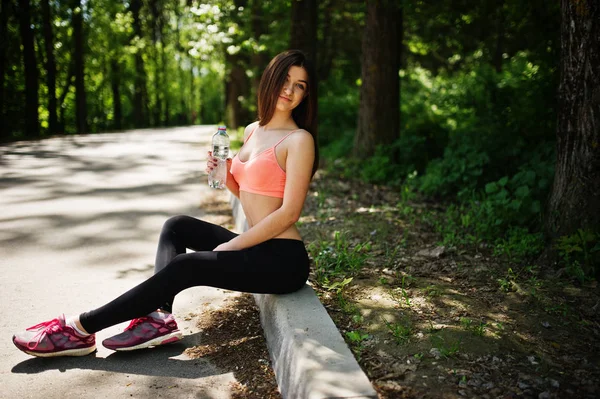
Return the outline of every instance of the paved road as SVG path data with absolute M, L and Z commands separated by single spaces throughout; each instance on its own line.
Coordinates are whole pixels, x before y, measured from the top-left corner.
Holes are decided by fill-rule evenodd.
M 101 347 L 101 340 L 121 331 L 125 323 L 97 333 L 98 353 L 81 358 L 34 359 L 17 350 L 10 341 L 13 333 L 63 313 L 68 316 L 100 306 L 151 275 L 157 238 L 163 222 L 171 215 L 188 214 L 217 223 L 226 223 L 231 214 L 226 193 L 208 189 L 203 169 L 210 136 L 215 126 L 181 128 L 137 130 L 123 133 L 101 134 L 0 145 L 0 301 L 2 313 L 0 324 L 0 398 L 230 398 L 229 383 L 235 381 L 232 372 L 223 372 L 203 359 L 191 360 L 182 353 L 186 348 L 202 342 L 202 335 L 195 326 L 193 315 L 208 307 L 217 308 L 235 294 L 211 288 L 199 287 L 187 290 L 176 298 L 174 310 L 187 337 L 181 343 L 133 353 L 116 353 Z

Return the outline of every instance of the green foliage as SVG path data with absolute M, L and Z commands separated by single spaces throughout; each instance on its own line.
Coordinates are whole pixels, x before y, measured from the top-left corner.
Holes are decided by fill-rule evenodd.
M 346 337 L 353 343 L 359 344 L 365 340 L 369 338 L 369 335 L 360 331 L 348 331 L 350 332 L 346 332 Z
M 323 284 L 323 288 L 327 289 L 329 291 L 333 291 L 337 293 L 338 293 L 342 292 L 347 285 L 352 282 L 353 278 L 351 276 L 350 278 L 346 278 L 341 281 L 337 281 L 332 283 L 325 283 Z
M 388 182 L 388 177 L 399 175 L 394 171 L 398 168 L 392 161 L 389 151 L 383 148 L 385 147 L 379 146 L 376 151 L 375 155 L 367 159 L 361 166 L 359 171 L 362 179 L 371 183 L 384 183 Z
M 500 290 L 504 292 L 508 292 L 511 291 L 512 287 L 512 283 L 515 278 L 516 278 L 514 273 L 512 270 L 512 268 L 508 268 L 506 276 L 502 277 L 497 280 L 499 285 Z
M 311 242 L 308 246 L 308 250 L 314 261 L 314 270 L 316 281 L 324 287 L 328 287 L 331 289 L 341 289 L 351 281 L 346 278 L 346 274 L 351 274 L 355 273 L 362 268 L 364 262 L 369 256 L 369 252 L 371 248 L 371 244 L 369 241 L 352 245 L 349 241 L 347 234 L 339 231 L 334 231 L 333 241 L 321 241 Z M 337 284 L 331 281 L 336 278 L 341 278 L 345 280 Z
M 450 340 L 445 338 L 439 334 L 433 334 L 430 339 L 433 347 L 437 349 L 442 357 L 447 358 L 453 357 L 455 355 L 460 351 L 461 343 L 462 343 L 461 339 L 454 340 Z
M 359 161 L 351 157 L 360 101 L 361 57 L 360 40 L 365 21 L 365 2 L 319 2 L 318 8 L 319 140 L 323 162 L 340 176 L 395 186 L 403 193 L 403 213 L 414 223 L 418 216 L 404 212 L 418 193 L 454 204 L 449 206 L 443 221 L 430 220 L 442 234 L 445 243 L 452 246 L 488 244 L 499 255 L 514 263 L 534 257 L 542 248 L 541 225 L 544 204 L 550 189 L 553 175 L 559 48 L 559 4 L 541 8 L 533 4 L 484 2 L 468 4 L 444 1 L 423 7 L 421 3 L 404 2 L 404 41 L 406 48 L 401 71 L 401 134 L 393 144 L 379 147 L 371 158 Z M 233 66 L 241 66 L 250 88 L 237 98 L 245 112 L 244 118 L 253 118 L 256 111 L 256 82 L 269 58 L 290 46 L 290 0 L 252 1 L 241 7 L 234 0 L 172 2 L 142 1 L 139 13 L 139 33 L 130 2 L 97 1 L 83 3 L 86 106 L 90 131 L 197 123 L 217 123 L 225 118 L 225 92 Z M 27 136 L 24 127 L 25 80 L 17 6 L 6 9 L 5 67 L 0 115 L 3 127 L 1 141 Z M 72 75 L 74 49 L 71 3 L 50 1 L 57 71 L 56 75 L 60 133 L 75 133 L 75 92 Z M 345 248 L 335 239 L 313 250 L 320 265 L 317 272 L 324 284 L 336 284 L 338 278 L 353 272 L 368 251 L 360 245 Z M 598 273 L 598 239 L 580 235 L 561 238 L 556 247 L 569 273 L 582 281 Z M 48 104 L 50 96 L 46 81 L 43 27 L 38 3 L 33 2 L 31 23 L 37 45 L 41 135 L 48 135 Z M 497 32 L 489 29 L 501 13 L 505 21 L 501 58 L 496 58 Z M 134 94 L 143 94 L 144 122 L 135 121 Z M 117 121 L 113 88 L 118 88 L 122 121 Z
M 327 80 L 320 82 L 319 89 L 319 144 L 324 147 L 336 141 L 342 141 L 336 145 L 344 148 L 331 149 L 331 159 L 335 159 L 338 157 L 345 157 L 351 152 L 352 144 L 352 136 L 356 125 L 358 106 L 359 108 L 359 91 L 355 81 L 351 81 L 352 77 L 346 76 L 343 69 L 334 69 Z
M 429 298 L 433 298 L 441 296 L 443 292 L 441 288 L 435 285 L 432 284 L 427 286 L 424 290 L 424 294 Z
M 363 332 L 359 330 L 353 330 L 345 333 L 345 336 L 349 343 L 354 353 L 359 360 L 365 348 L 364 343 L 370 338 L 369 334 Z
M 548 44 L 544 49 L 518 49 L 503 60 L 501 70 L 493 67 L 484 46 L 462 52 L 454 50 L 446 65 L 438 69 L 424 67 L 417 57 L 409 59 L 401 73 L 401 136 L 391 145 L 378 147 L 374 155 L 368 159 L 358 161 L 349 156 L 353 151 L 351 135 L 344 124 L 347 118 L 354 119 L 354 115 L 339 113 L 345 117 L 335 120 L 343 126 L 331 140 L 326 140 L 322 154 L 331 170 L 346 178 L 360 178 L 371 183 L 395 185 L 410 198 L 417 192 L 450 202 L 443 220 L 429 220 L 443 236 L 444 243 L 451 246 L 480 245 L 491 247 L 497 256 L 506 256 L 510 262 L 517 263 L 535 257 L 543 248 L 542 222 L 544 205 L 549 193 L 554 173 L 554 153 L 556 110 L 555 93 L 558 77 L 556 63 L 552 55 L 557 46 Z M 411 53 L 425 55 L 441 51 L 449 43 L 425 43 L 409 26 L 406 39 Z M 486 18 L 479 8 L 456 16 L 456 27 L 464 23 L 466 15 L 474 23 L 479 23 Z M 329 105 L 342 102 L 338 97 L 326 100 L 333 113 L 339 111 Z M 535 17 L 523 21 L 522 27 L 541 22 Z M 407 15 L 422 12 L 419 8 L 407 7 Z M 546 11 L 548 17 L 557 16 L 557 7 Z M 453 10 L 440 19 L 451 21 Z M 573 271 L 577 269 L 578 261 L 571 263 Z M 452 46 L 460 46 L 460 42 L 452 42 Z M 512 18 L 521 18 L 516 14 L 510 14 Z M 349 82 L 341 77 L 339 82 Z
M 496 244 L 494 250 L 494 254 L 498 256 L 502 255 L 506 256 L 509 262 L 518 263 L 534 257 L 542 251 L 544 246 L 544 239 L 542 233 L 530 233 L 527 229 L 520 227 L 510 227 L 506 233 L 505 238 L 501 237 L 496 240 Z
M 450 245 L 476 245 L 484 241 L 492 243 L 496 246 L 495 253 L 499 255 L 506 254 L 510 260 L 518 261 L 534 256 L 540 252 L 543 247 L 543 234 L 534 230 L 541 227 L 542 213 L 542 204 L 548 194 L 553 173 L 552 164 L 548 161 L 543 162 L 538 154 L 522 167 L 511 177 L 506 176 L 485 185 L 485 189 L 472 192 L 469 199 L 466 194 L 458 197 L 463 199 L 447 208 L 444 222 L 437 225 L 444 238 L 444 243 Z M 541 147 L 545 154 L 552 153 L 547 147 Z
M 90 132 L 146 127 L 192 124 L 214 124 L 225 119 L 225 81 L 235 58 L 240 62 L 249 81 L 258 76 L 271 57 L 289 46 L 289 27 L 290 3 L 286 1 L 268 0 L 241 7 L 231 0 L 171 2 L 139 1 L 140 8 L 136 12 L 133 2 L 98 1 L 82 3 L 84 46 L 84 74 L 87 120 Z M 37 45 L 36 65 L 30 66 L 38 70 L 41 137 L 49 134 L 49 101 L 52 94 L 58 99 L 58 133 L 75 133 L 75 92 L 73 74 L 74 45 L 72 17 L 72 2 L 49 2 L 53 40 L 52 46 L 56 65 L 56 93 L 50 93 L 47 85 L 44 29 L 39 1 L 31 4 L 31 25 Z M 24 132 L 25 74 L 21 50 L 18 8 L 11 5 L 2 10 L 2 15 L 7 17 L 7 37 L 2 52 L 7 55 L 2 80 L 5 89 L 0 110 L 3 128 L 0 132 L 0 141 L 29 136 Z M 238 98 L 246 111 L 255 112 L 255 93 L 251 90 Z M 134 98 L 137 94 L 142 97 L 142 110 L 135 109 Z M 142 121 L 135 118 L 136 112 L 142 112 Z M 251 62 L 251 56 L 257 56 L 260 62 Z M 116 104 L 122 116 L 117 121 Z M 255 29 L 263 32 L 256 36 Z
M 425 138 L 419 136 L 407 135 L 402 137 L 389 146 L 378 146 L 374 155 L 364 161 L 360 165 L 360 175 L 362 179 L 371 183 L 394 185 L 399 185 L 411 177 L 409 175 L 418 169 L 423 167 L 423 158 L 419 159 L 419 154 L 427 153 L 425 146 Z M 396 162 L 397 159 L 402 160 L 402 162 Z
M 600 272 L 600 233 L 593 232 L 592 230 L 585 230 L 579 229 L 575 234 L 559 237 L 555 245 L 563 264 L 570 275 L 583 282 L 591 277 L 599 276 Z
M 552 93 L 556 79 L 555 69 L 531 64 L 528 53 L 521 53 L 513 57 L 501 73 L 494 72 L 490 66 L 482 65 L 473 70 L 466 70 L 451 77 L 441 75 L 434 78 L 423 72 L 419 77 L 425 87 L 430 87 L 430 107 L 440 120 L 439 125 L 447 134 L 447 143 L 440 158 L 429 163 L 420 183 L 421 190 L 428 195 L 446 196 L 452 194 L 464 194 L 484 187 L 489 181 L 496 181 L 506 175 L 514 176 L 526 165 L 538 169 L 537 164 L 530 161 L 535 158 L 541 163 L 555 160 L 547 149 L 553 147 L 555 119 L 553 115 L 554 105 Z M 408 125 L 406 134 L 411 134 Z
M 463 329 L 468 330 L 470 329 L 472 324 L 472 320 L 464 317 L 461 317 L 460 319 L 460 323 L 463 328 Z
M 554 92 L 556 80 L 555 68 L 542 65 L 533 65 L 530 54 L 523 52 L 512 57 L 501 73 L 497 73 L 488 65 L 484 64 L 450 74 L 435 74 L 417 66 L 401 71 L 402 81 L 401 112 L 401 137 L 391 145 L 378 148 L 372 158 L 359 162 L 341 161 L 346 176 L 361 176 L 364 180 L 375 183 L 401 183 L 415 170 L 419 177 L 418 188 L 429 196 L 467 195 L 476 190 L 483 189 L 488 182 L 498 180 L 507 175 L 515 176 L 533 169 L 541 179 L 537 183 L 544 188 L 548 186 L 547 165 L 553 161 L 554 120 Z M 336 159 L 348 156 L 351 152 L 351 136 L 338 134 L 337 140 L 322 141 L 333 148 L 324 150 L 325 157 Z M 340 113 L 336 108 L 336 123 L 341 123 L 356 116 Z M 324 100 L 326 112 L 331 103 L 340 102 L 343 98 L 332 93 L 333 98 Z M 345 132 L 345 126 L 330 126 L 337 132 Z
M 401 286 L 390 290 L 390 295 L 391 299 L 395 301 L 400 307 L 405 305 L 410 308 L 411 307 L 410 294 L 408 288 L 414 279 L 411 275 L 403 275 L 401 279 Z
M 400 345 L 408 343 L 410 339 L 413 334 L 413 327 L 410 320 L 406 319 L 398 323 L 394 323 L 390 322 L 383 318 L 382 320 L 394 338 L 397 344 Z
M 448 147 L 445 151 L 443 159 L 436 159 L 428 164 L 426 173 L 421 180 L 420 190 L 424 193 L 430 195 L 434 194 L 445 196 L 454 191 L 463 190 L 468 191 L 476 188 L 484 169 L 489 162 L 489 157 L 486 152 L 481 152 L 477 149 L 466 145 L 455 148 Z
M 350 163 L 354 160 L 349 157 L 352 152 L 353 137 L 354 133 L 353 130 L 348 130 L 344 131 L 340 130 L 335 133 L 340 137 L 324 145 L 321 143 L 320 153 L 324 160 L 328 161 L 332 164 L 329 165 L 331 169 L 349 177 L 352 176 L 353 170 L 352 172 L 344 173 L 344 169 L 349 167 Z M 326 133 L 322 129 L 322 124 L 319 128 L 321 133 L 323 133 L 319 139 L 320 143 L 324 142 L 328 139 L 324 137 Z
M 539 271 L 537 265 L 528 265 L 518 269 L 510 267 L 507 270 L 505 275 L 497 279 L 499 285 L 499 289 L 504 292 L 514 291 L 521 291 L 522 295 L 526 293 L 520 286 L 529 286 L 529 294 L 533 297 L 537 296 L 538 290 L 542 285 L 541 281 L 538 278 Z
M 473 333 L 474 335 L 481 336 L 485 335 L 485 332 L 488 326 L 487 323 L 485 323 L 481 321 L 477 324 L 473 324 L 473 320 L 463 317 L 461 318 L 460 319 L 460 323 L 463 328 L 464 329 Z

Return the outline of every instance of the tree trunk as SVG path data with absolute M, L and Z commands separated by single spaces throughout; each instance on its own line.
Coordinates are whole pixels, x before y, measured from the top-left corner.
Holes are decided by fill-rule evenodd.
M 257 0 L 252 0 L 251 5 L 251 18 L 252 34 L 256 43 L 261 43 L 261 36 L 266 32 L 264 12 L 263 14 L 261 1 Z M 255 106 L 256 104 L 256 97 L 262 73 L 267 66 L 269 61 L 267 54 L 264 52 L 254 52 L 251 57 L 251 65 L 255 73 L 252 82 L 254 94 L 253 99 Z
M 178 69 L 179 75 L 179 97 L 180 107 L 179 111 L 176 116 L 176 125 L 182 125 L 187 124 L 188 116 L 188 111 L 185 100 L 185 75 L 183 70 L 184 58 L 186 55 L 186 51 L 181 43 L 181 33 L 179 27 L 179 21 L 180 15 L 177 15 L 178 22 L 176 30 L 177 44 L 177 49 L 179 53 Z
M 322 3 L 322 16 L 320 24 L 322 28 L 322 36 L 323 40 L 318 43 L 318 77 L 321 82 L 328 79 L 333 64 L 334 46 L 334 35 L 332 29 L 332 15 L 334 7 L 333 1 L 329 0 Z
M 73 16 L 72 20 L 73 28 L 74 50 L 75 85 L 76 119 L 76 129 L 78 134 L 83 134 L 88 132 L 87 119 L 87 105 L 85 87 L 84 47 L 83 16 L 83 12 L 81 4 L 81 0 L 75 0 L 73 3 Z
M 562 0 L 560 83 L 558 93 L 559 104 L 558 113 L 555 177 L 548 205 L 548 212 L 546 222 L 546 230 L 549 238 L 554 239 L 562 236 L 575 234 L 578 229 L 590 229 L 597 232 L 600 230 L 600 32 L 600 3 L 595 0 L 582 0 L 578 2 Z
M 184 56 L 182 52 L 179 64 L 179 79 L 180 83 L 179 88 L 180 110 L 178 115 L 177 124 L 181 126 L 181 125 L 185 125 L 188 123 L 188 119 L 189 111 L 185 96 L 185 83 L 186 77 L 183 66 L 184 62 Z
M 146 107 L 147 107 L 146 96 L 147 91 L 146 86 L 146 76 L 144 63 L 141 52 L 142 50 L 138 48 L 134 56 L 135 69 L 133 109 L 134 115 L 134 121 L 135 127 L 148 127 Z M 133 27 L 134 35 L 139 41 L 143 38 L 141 21 L 140 16 L 140 11 L 142 7 L 142 0 L 132 0 L 130 3 L 130 9 L 133 19 Z
M 290 37 L 290 48 L 303 51 L 307 56 L 315 65 L 317 62 L 317 0 L 292 0 L 292 11 Z
M 250 96 L 250 85 L 245 70 L 249 63 L 248 61 L 249 57 L 243 48 L 235 54 L 226 53 L 225 61 L 227 69 L 229 72 L 225 82 L 226 93 L 225 98 L 226 103 L 225 107 L 226 119 L 226 124 L 231 128 L 235 129 L 249 122 L 249 118 L 247 109 L 240 99 L 248 100 Z M 243 27 L 245 22 L 240 14 L 232 13 L 230 17 L 232 21 L 238 24 Z M 235 0 L 234 2 L 236 9 L 246 8 L 248 4 L 248 0 Z M 239 41 L 232 44 L 240 45 L 239 39 L 235 39 Z
M 119 62 L 115 59 L 111 59 L 111 86 L 113 101 L 113 128 L 118 130 L 122 129 L 122 109 L 120 89 L 121 74 Z
M 29 0 L 19 0 L 19 6 L 20 28 L 23 50 L 23 57 L 25 76 L 25 94 L 26 94 L 24 135 L 27 137 L 35 137 L 39 136 L 39 116 L 38 112 L 39 102 L 38 88 L 39 90 L 37 62 L 35 54 L 34 33 L 31 27 L 31 12 Z
M 165 96 L 164 101 L 165 105 L 164 110 L 164 122 L 165 126 L 170 126 L 170 110 L 169 91 L 166 87 L 165 90 Z M 163 76 L 167 77 L 167 59 L 166 55 L 165 48 L 164 45 L 161 50 Z
M 497 18 L 497 29 L 496 40 L 493 58 L 493 64 L 496 71 L 499 74 L 502 70 L 503 57 L 504 49 L 504 38 L 505 34 L 506 14 L 504 10 L 504 0 L 501 0 L 498 5 L 496 12 Z
M 58 121 L 60 131 L 65 131 L 65 122 L 64 115 L 65 107 L 63 107 L 66 97 L 70 90 L 75 72 L 74 62 L 70 62 L 69 67 L 68 74 L 63 91 L 59 97 L 57 105 L 59 112 L 59 116 Z
M 168 38 L 165 37 L 165 15 L 160 19 L 159 28 L 159 32 L 161 39 L 161 47 L 160 51 L 162 79 L 161 80 L 160 89 L 163 95 L 164 111 L 163 118 L 163 122 L 164 126 L 169 126 L 169 98 L 168 100 L 169 91 L 166 86 L 167 74 L 167 58 L 165 49 Z
M 6 137 L 10 136 L 5 119 L 5 103 L 6 105 L 5 96 L 5 89 L 4 91 L 5 82 L 8 46 L 8 16 L 9 10 L 12 6 L 9 0 L 3 0 L 0 4 L 0 143 Z
M 56 86 L 56 63 L 54 55 L 54 42 L 52 26 L 52 16 L 51 14 L 48 0 L 42 0 L 41 2 L 43 22 L 43 26 L 46 58 L 46 77 L 48 92 L 49 127 L 48 132 L 51 135 L 56 134 L 58 130 L 57 111 Z
M 196 91 L 194 71 L 194 61 L 192 57 L 191 61 L 190 74 L 190 100 L 191 118 L 190 122 L 192 125 L 196 125 L 197 115 L 197 111 L 195 91 Z
M 154 126 L 161 126 L 161 118 L 162 102 L 161 98 L 162 90 L 162 85 L 161 81 L 162 77 L 160 63 L 158 43 L 160 42 L 162 47 L 164 43 L 161 37 L 160 27 L 162 24 L 162 9 L 159 1 L 155 0 L 150 1 L 150 8 L 152 16 L 152 40 L 153 46 L 152 46 L 154 65 L 154 69 L 155 77 L 154 81 L 155 101 L 153 113 L 153 122 Z
M 229 66 L 230 70 L 228 77 L 225 84 L 226 88 L 226 112 L 227 124 L 229 128 L 235 129 L 249 122 L 246 110 L 238 99 L 243 98 L 248 98 L 250 90 L 244 67 L 244 60 L 238 54 L 234 55 L 226 54 L 226 62 Z
M 395 0 L 368 0 L 367 5 L 366 19 L 362 45 L 362 85 L 360 91 L 360 100 L 357 130 L 354 141 L 354 155 L 363 158 L 373 155 L 378 145 L 389 145 L 399 137 L 400 115 L 400 86 L 399 73 L 401 58 L 402 12 L 401 7 Z

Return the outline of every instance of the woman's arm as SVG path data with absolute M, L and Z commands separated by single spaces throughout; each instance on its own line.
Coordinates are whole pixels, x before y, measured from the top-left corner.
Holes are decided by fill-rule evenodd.
M 226 163 L 227 167 L 227 171 L 226 186 L 229 191 L 235 196 L 239 198 L 239 185 L 230 171 L 232 160 L 231 158 L 228 158 Z
M 227 189 L 235 196 L 239 198 L 239 185 L 230 171 L 232 162 L 232 158 L 228 158 L 226 162 L 227 173 L 226 184 Z M 210 175 L 212 168 L 216 167 L 217 160 L 212 156 L 212 152 L 209 150 L 209 157 L 207 171 Z M 246 127 L 244 133 L 243 140 L 244 144 L 249 134 L 259 122 L 254 122 Z
M 314 156 L 314 144 L 313 137 L 306 131 L 301 134 L 293 134 L 289 139 L 286 161 L 286 181 L 282 206 L 245 232 L 234 238 L 217 250 L 239 250 L 253 246 L 279 235 L 297 222 L 301 214 L 308 190 L 311 178 Z
M 226 181 L 226 186 L 229 191 L 234 195 L 239 198 L 239 186 L 237 182 L 233 176 L 230 172 L 231 165 L 233 160 L 229 157 L 226 161 L 227 176 Z M 208 151 L 208 156 L 206 172 L 209 175 L 216 166 L 217 166 L 218 162 L 217 158 L 212 156 L 212 151 Z

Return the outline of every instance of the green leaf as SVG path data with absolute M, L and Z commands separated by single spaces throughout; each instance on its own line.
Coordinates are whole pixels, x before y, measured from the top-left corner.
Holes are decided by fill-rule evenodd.
M 496 197 L 497 200 L 503 200 L 507 198 L 508 196 L 508 191 L 504 189 L 501 190 L 501 191 L 497 193 L 495 197 Z
M 485 192 L 488 194 L 494 193 L 498 191 L 498 185 L 494 182 L 486 184 L 485 188 Z
M 518 187 L 515 193 L 515 195 L 519 198 L 524 198 L 528 196 L 530 192 L 529 187 L 524 185 L 519 187 Z
M 526 180 L 528 183 L 532 183 L 534 182 L 536 177 L 536 173 L 534 171 L 528 170 L 530 171 L 527 171 L 525 176 Z

